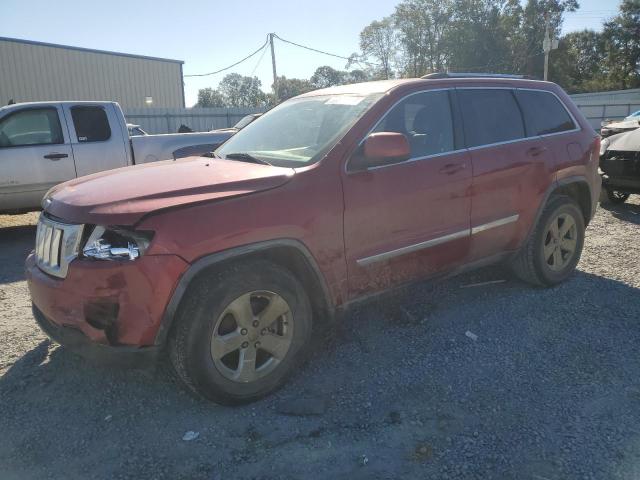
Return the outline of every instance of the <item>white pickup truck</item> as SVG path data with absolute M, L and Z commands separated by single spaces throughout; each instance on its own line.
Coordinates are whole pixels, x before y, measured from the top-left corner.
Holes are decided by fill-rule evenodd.
M 130 136 L 122 110 L 116 102 L 78 102 L 41 102 L 14 104 L 0 108 L 0 213 L 17 213 L 39 209 L 44 195 L 52 186 L 71 179 L 101 171 L 142 163 L 182 158 L 212 151 L 231 136 L 233 132 L 215 132 Z

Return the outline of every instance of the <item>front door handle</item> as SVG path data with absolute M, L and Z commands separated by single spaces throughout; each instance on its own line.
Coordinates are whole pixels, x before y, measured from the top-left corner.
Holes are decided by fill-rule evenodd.
M 454 163 L 450 163 L 452 164 L 447 164 L 439 170 L 439 173 L 448 175 L 452 175 L 466 168 L 466 164 Z
M 64 158 L 68 158 L 68 154 L 62 153 L 51 153 L 43 156 L 45 157 L 43 158 L 55 161 Z
M 538 156 L 547 151 L 547 147 L 533 146 L 535 147 L 532 147 L 527 150 L 527 154 L 534 157 Z

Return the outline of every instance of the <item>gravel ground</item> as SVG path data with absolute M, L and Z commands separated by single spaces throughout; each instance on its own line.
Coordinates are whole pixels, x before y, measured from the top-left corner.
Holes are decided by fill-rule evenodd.
M 340 326 L 335 340 L 312 358 L 285 388 L 265 400 L 246 407 L 226 408 L 190 398 L 161 371 L 154 374 L 97 368 L 49 342 L 33 323 L 21 263 L 33 243 L 35 215 L 0 218 L 0 336 L 0 479 L 88 478 L 237 479 L 484 478 L 549 480 L 556 479 L 640 479 L 640 250 L 640 203 L 637 195 L 626 205 L 600 210 L 590 227 L 579 271 L 565 284 L 550 290 L 534 289 L 516 281 L 500 268 L 486 269 L 438 283 L 426 283 L 350 311 Z M 506 282 L 461 288 L 466 285 L 502 279 Z M 198 432 L 195 440 L 182 440 L 189 431 Z

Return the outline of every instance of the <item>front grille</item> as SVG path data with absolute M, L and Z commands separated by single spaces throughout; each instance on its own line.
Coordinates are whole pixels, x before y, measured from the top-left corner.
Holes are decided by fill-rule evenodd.
M 62 278 L 66 277 L 69 263 L 78 255 L 79 244 L 82 236 L 83 225 L 68 224 L 55 221 L 48 217 L 43 213 L 40 217 L 37 228 L 35 249 L 36 263 L 41 270 L 51 275 Z

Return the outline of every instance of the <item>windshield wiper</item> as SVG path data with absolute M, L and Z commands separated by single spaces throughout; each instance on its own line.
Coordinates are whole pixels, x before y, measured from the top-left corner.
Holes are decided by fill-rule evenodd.
M 245 161 L 246 162 L 260 164 L 272 166 L 269 162 L 255 157 L 247 153 L 243 153 L 239 152 L 240 153 L 232 153 L 225 155 L 225 159 Z

